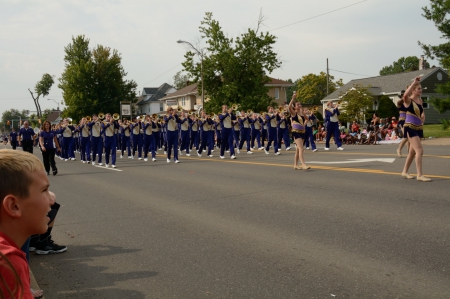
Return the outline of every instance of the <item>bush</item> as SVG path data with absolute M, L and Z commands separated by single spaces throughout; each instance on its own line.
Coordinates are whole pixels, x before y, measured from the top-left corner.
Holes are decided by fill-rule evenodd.
M 378 110 L 377 112 L 379 117 L 382 118 L 389 118 L 394 116 L 398 119 L 399 115 L 398 109 L 391 99 L 387 96 L 383 95 L 379 100 Z

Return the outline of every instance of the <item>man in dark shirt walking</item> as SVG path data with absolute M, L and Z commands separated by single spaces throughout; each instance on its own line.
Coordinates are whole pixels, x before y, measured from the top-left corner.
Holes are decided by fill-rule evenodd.
M 34 130 L 33 129 L 29 127 L 28 121 L 25 121 L 23 126 L 24 127 L 20 129 L 19 134 L 18 140 L 19 142 L 19 146 L 22 146 L 23 151 L 26 151 L 32 154 L 33 154 L 33 138 L 35 134 Z M 22 137 L 22 140 L 20 140 L 20 137 Z

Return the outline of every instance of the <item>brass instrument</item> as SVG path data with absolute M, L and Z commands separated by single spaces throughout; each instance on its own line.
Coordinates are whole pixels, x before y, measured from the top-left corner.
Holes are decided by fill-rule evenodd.
M 112 118 L 116 121 L 118 121 L 120 119 L 120 115 L 118 113 L 114 113 L 112 116 Z
M 176 111 L 180 113 L 183 112 L 183 108 L 180 106 L 178 106 L 176 110 L 178 110 Z
M 312 108 L 312 112 L 315 113 L 318 111 L 318 106 L 313 106 Z
M 253 114 L 254 112 L 250 109 L 248 109 L 247 112 L 247 114 Z
M 92 120 L 91 116 L 87 116 L 85 117 L 88 122 L 91 122 Z
M 232 104 L 231 109 L 235 111 L 239 109 L 240 107 L 240 105 L 238 104 Z
M 155 113 L 153 114 L 152 115 L 152 119 L 156 120 L 158 117 L 159 116 Z
M 343 100 L 340 100 L 336 103 L 339 105 L 341 105 L 342 101 Z
M 101 112 L 99 114 L 98 112 L 98 117 L 101 121 L 102 120 L 105 118 L 105 114 Z

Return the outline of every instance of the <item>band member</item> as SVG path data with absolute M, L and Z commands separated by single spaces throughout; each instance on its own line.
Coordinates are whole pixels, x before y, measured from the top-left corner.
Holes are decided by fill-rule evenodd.
M 189 151 L 189 142 L 190 144 L 189 136 L 189 132 L 190 122 L 192 122 L 191 118 L 186 117 L 186 114 L 183 110 L 181 113 L 179 127 L 180 125 L 180 138 L 181 142 L 180 147 L 180 155 L 183 153 L 181 153 L 184 149 L 186 152 L 186 156 L 190 156 Z
M 283 140 L 284 142 L 286 151 L 288 151 L 291 149 L 290 146 L 290 142 L 288 129 L 288 125 L 286 116 L 284 112 L 280 112 L 279 115 L 280 119 L 277 123 L 278 137 L 277 143 L 278 141 L 278 147 L 280 151 L 281 150 L 281 146 Z
M 280 152 L 278 151 L 277 132 L 277 123 L 280 119 L 279 115 L 275 113 L 273 107 L 269 106 L 268 108 L 268 112 L 265 117 L 267 125 L 268 135 L 268 142 L 265 149 L 265 153 L 269 155 L 269 149 L 273 141 L 274 152 L 275 150 L 275 155 L 280 155 Z
M 296 97 L 295 91 L 289 104 L 289 110 L 291 117 L 292 135 L 296 144 L 296 148 L 294 160 L 294 169 L 300 169 L 307 170 L 311 168 L 306 165 L 303 154 L 304 152 L 303 145 L 305 137 L 305 116 L 303 115 L 303 111 L 300 102 L 296 102 L 294 107 L 294 101 Z M 300 160 L 302 167 L 298 167 L 298 161 Z
M 141 131 L 141 121 L 140 117 L 136 117 L 135 122 L 130 124 L 130 127 L 132 131 L 133 143 L 132 156 L 131 156 L 133 160 L 135 155 L 136 150 L 138 150 L 138 157 L 140 161 L 142 158 L 142 147 L 143 143 Z
M 155 141 L 155 152 L 162 149 L 161 144 L 161 133 L 162 135 L 161 128 L 161 120 L 157 118 L 156 117 L 153 121 L 155 125 L 153 128 L 153 133 Z
M 63 141 L 62 146 L 63 147 L 62 154 L 65 161 L 68 161 L 68 159 L 74 161 L 75 159 L 73 148 L 73 134 L 75 130 L 75 128 L 73 125 L 69 124 L 69 120 L 67 119 L 68 118 L 64 119 L 63 124 L 60 130 L 60 135 L 61 133 L 63 137 Z
M 236 120 L 233 121 L 233 131 L 234 143 L 235 151 L 239 154 L 240 152 L 239 147 L 238 149 L 240 137 L 240 125 L 237 117 Z
M 32 154 L 33 152 L 33 142 L 35 134 L 34 130 L 30 127 L 28 121 L 24 121 L 23 126 L 24 127 L 20 129 L 17 139 L 19 146 L 22 146 L 23 151 L 26 151 Z
M 255 150 L 255 145 L 254 143 L 256 138 L 258 149 L 258 150 L 262 150 L 264 147 L 261 146 L 261 129 L 263 120 L 256 113 L 252 113 L 254 114 L 250 120 L 251 124 L 251 148 Z
M 233 122 L 236 121 L 236 116 L 232 113 L 232 109 L 228 109 L 227 105 L 222 105 L 222 112 L 219 116 L 220 123 L 222 128 L 221 135 L 222 141 L 220 149 L 220 158 L 223 159 L 225 158 L 224 155 L 227 145 L 230 151 L 231 159 L 236 159 L 233 142 Z
M 198 134 L 199 126 L 199 121 L 196 115 L 194 113 L 191 117 L 192 123 L 191 121 L 190 134 L 190 140 L 189 149 L 192 150 L 192 147 L 195 146 L 195 147 L 198 151 L 199 145 L 199 132 Z
M 103 146 L 103 142 L 101 134 L 102 129 L 101 128 L 101 123 L 97 115 L 98 114 L 93 114 L 92 119 L 92 121 L 88 123 L 89 128 L 90 126 L 91 132 L 91 136 L 92 158 L 92 165 L 95 165 L 96 158 L 98 155 L 98 165 L 101 166 L 103 165 L 102 160 Z
M 197 153 L 200 158 L 202 156 L 202 152 L 207 145 L 208 148 L 207 157 L 213 157 L 211 153 L 214 144 L 212 140 L 211 140 L 214 136 L 209 133 L 214 132 L 213 126 L 214 122 L 210 117 L 206 115 L 205 111 L 202 111 L 202 116 L 200 120 L 199 121 L 199 125 L 201 128 L 201 134 L 202 132 L 201 141 L 201 145 L 196 148 L 198 148 Z
M 220 121 L 219 116 L 216 116 L 215 119 L 213 119 L 214 122 L 213 127 L 210 134 L 212 135 L 212 140 L 213 144 L 215 141 L 215 146 L 218 148 L 220 148 L 222 144 L 222 125 Z
M 313 152 L 316 152 L 317 150 L 315 142 L 315 137 L 313 133 L 314 121 L 317 119 L 313 113 L 308 109 L 306 109 L 306 116 L 305 114 L 306 122 L 306 128 L 305 135 L 306 133 L 305 143 L 306 149 L 309 149 L 311 143 L 311 148 Z
M 414 79 L 414 81 L 407 89 L 403 97 L 403 102 L 406 112 L 406 117 L 404 127 L 404 134 L 408 139 L 410 146 L 409 150 L 402 173 L 402 177 L 409 179 L 413 178 L 408 172 L 409 168 L 415 158 L 416 169 L 418 181 L 428 182 L 432 180 L 423 175 L 422 170 L 422 166 L 423 148 L 421 142 L 421 138 L 423 138 L 423 124 L 425 120 L 425 115 L 423 107 L 423 102 L 421 98 L 422 92 L 422 88 L 420 84 L 420 75 Z
M 120 126 L 121 140 L 122 144 L 121 149 L 121 154 L 120 158 L 123 158 L 124 152 L 127 148 L 128 158 L 131 158 L 130 141 L 131 131 L 128 119 L 125 118 Z
M 243 144 L 245 140 L 246 143 L 247 149 L 247 154 L 253 154 L 253 153 L 250 149 L 250 142 L 251 138 L 250 134 L 251 126 L 251 121 L 249 115 L 243 111 L 241 111 L 241 117 L 238 119 L 239 121 L 241 132 L 241 139 L 239 145 L 239 150 L 243 148 Z
M 16 128 L 12 128 L 12 132 L 10 132 L 10 134 L 9 138 L 10 144 L 13 150 L 17 150 L 16 149 L 18 142 L 18 135 L 15 129 Z
M 91 160 L 91 150 L 90 129 L 86 118 L 82 118 L 80 127 L 79 128 L 81 132 L 81 159 L 83 163 L 87 163 L 89 164 Z
M 405 92 L 406 91 L 402 90 L 399 96 L 401 99 L 397 102 L 397 106 L 399 113 L 399 119 L 397 124 L 397 128 L 401 130 L 403 138 L 400 143 L 397 149 L 397 155 L 402 158 L 402 149 L 407 142 L 408 144 L 408 139 L 406 135 L 405 137 L 404 131 L 404 127 L 406 116 L 406 109 L 403 103 L 403 97 Z M 409 143 L 406 147 L 409 148 Z
M 338 151 L 339 150 L 343 150 L 339 132 L 339 123 L 338 125 L 339 120 L 338 116 L 340 115 L 339 109 L 338 108 L 339 104 L 335 104 L 334 107 L 332 101 L 327 102 L 327 107 L 325 111 L 326 127 L 327 131 L 325 148 L 328 152 L 330 146 L 329 141 L 330 143 L 331 136 L 333 133 L 334 140 L 337 146 Z
M 155 142 L 153 134 L 153 128 L 154 124 L 149 115 L 148 114 L 145 118 L 144 122 L 142 124 L 142 128 L 144 132 L 144 161 L 148 161 L 148 152 L 151 151 L 152 159 L 153 162 L 156 161 L 155 154 Z
M 264 149 L 265 147 L 265 145 L 264 145 L 267 138 L 268 130 L 268 123 L 265 118 L 266 114 L 265 112 L 264 115 L 262 117 L 262 122 L 261 139 L 261 145 Z
M 175 163 L 179 163 L 178 156 L 178 135 L 177 124 L 180 123 L 180 118 L 177 116 L 176 112 L 177 111 L 170 107 L 168 108 L 167 109 L 167 113 L 164 117 L 164 122 L 166 123 L 167 135 L 167 163 L 170 163 L 172 147 L 173 147 L 174 153 L 174 161 Z
M 47 175 L 49 175 L 50 169 L 50 166 L 54 175 L 56 175 L 58 172 L 55 161 L 55 145 L 58 151 L 61 150 L 57 139 L 55 134 L 51 129 L 51 123 L 48 121 L 44 121 L 43 129 L 40 133 L 39 140 L 43 158 L 43 162 Z
M 114 120 L 109 112 L 105 116 L 105 120 L 102 124 L 102 129 L 104 133 L 105 137 L 105 166 L 109 168 L 109 161 L 110 155 L 111 153 L 112 161 L 112 168 L 116 168 L 116 144 L 115 129 L 119 127 L 118 123 L 114 121 Z

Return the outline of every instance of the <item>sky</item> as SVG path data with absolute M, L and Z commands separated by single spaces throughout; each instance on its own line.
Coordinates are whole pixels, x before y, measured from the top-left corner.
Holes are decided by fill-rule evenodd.
M 278 37 L 274 48 L 282 62 L 282 67 L 268 75 L 275 78 L 295 80 L 310 73 L 318 74 L 326 69 L 327 57 L 329 61 L 330 74 L 337 79 L 342 78 L 345 83 L 353 79 L 378 76 L 381 69 L 402 57 L 423 55 L 417 41 L 434 45 L 444 42 L 434 24 L 423 17 L 421 8 L 430 4 L 429 0 L 325 0 L 305 1 L 229 0 L 225 1 L 209 0 L 171 1 L 139 0 L 0 0 L 0 113 L 13 108 L 34 111 L 35 106 L 27 88 L 33 89 L 44 73 L 54 75 L 55 82 L 48 96 L 40 99 L 41 109 L 56 109 L 63 99 L 62 91 L 57 87 L 59 78 L 64 70 L 64 47 L 71 43 L 72 37 L 82 35 L 90 39 L 90 47 L 94 48 L 98 44 L 118 50 L 122 57 L 122 64 L 127 74 L 127 78 L 138 83 L 138 93 L 145 87 L 157 87 L 164 83 L 172 84 L 174 75 L 181 70 L 186 48 L 175 41 L 182 39 L 193 43 L 201 38 L 198 28 L 206 13 L 210 11 L 228 36 L 235 37 L 251 28 L 255 28 L 261 10 L 265 18 L 263 29 Z M 428 60 L 431 65 L 438 65 L 437 61 Z

